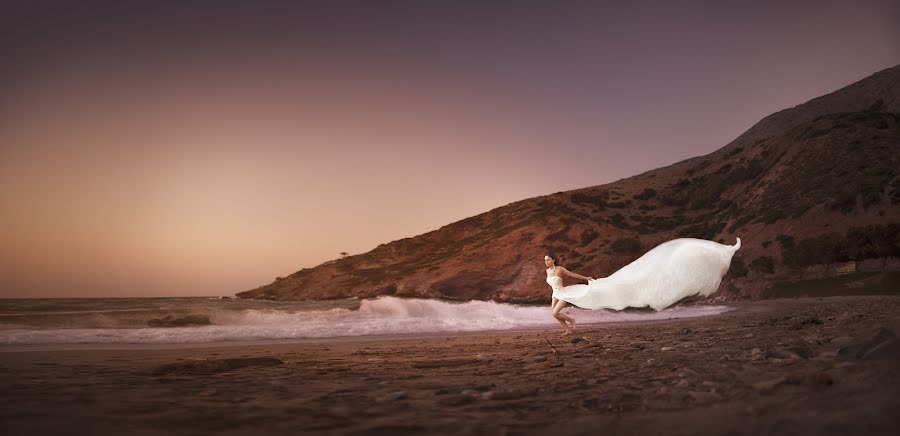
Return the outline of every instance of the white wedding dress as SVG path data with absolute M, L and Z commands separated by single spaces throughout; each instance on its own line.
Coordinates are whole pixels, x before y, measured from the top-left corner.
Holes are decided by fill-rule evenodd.
M 647 306 L 659 311 L 686 297 L 697 295 L 708 296 L 717 290 L 734 254 L 742 245 L 739 237 L 735 245 L 726 245 L 702 239 L 682 238 L 665 242 L 655 247 L 639 258 L 605 278 L 593 280 L 586 284 L 579 284 L 563 287 L 561 277 L 548 274 L 547 282 L 551 286 L 553 297 L 579 307 L 589 309 L 608 309 L 621 310 L 627 307 L 639 308 Z

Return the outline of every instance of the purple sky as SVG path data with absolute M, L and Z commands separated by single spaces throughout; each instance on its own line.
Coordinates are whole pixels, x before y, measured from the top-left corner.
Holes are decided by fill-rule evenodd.
M 230 295 L 339 256 L 339 252 L 361 253 L 393 239 L 412 236 L 520 199 L 605 183 L 719 149 L 766 115 L 838 89 L 900 61 L 900 3 L 895 1 L 721 2 L 504 2 L 352 1 L 292 2 L 235 1 L 60 2 L 6 1 L 0 20 L 0 47 L 5 61 L 0 76 L 0 297 Z

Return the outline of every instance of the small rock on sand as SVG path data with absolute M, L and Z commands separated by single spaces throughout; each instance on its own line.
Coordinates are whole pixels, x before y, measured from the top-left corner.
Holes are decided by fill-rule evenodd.
M 750 359 L 753 360 L 760 360 L 764 358 L 764 354 L 762 353 L 761 349 L 757 348 L 753 348 L 750 353 Z
M 779 385 L 787 381 L 787 377 L 782 376 L 774 379 L 766 380 L 758 382 L 752 384 L 752 387 L 756 390 L 761 393 L 769 393 L 773 391 Z
M 765 359 L 791 359 L 800 358 L 796 354 L 786 351 L 782 350 L 770 350 L 765 353 Z
M 839 354 L 846 357 L 852 356 L 858 359 L 895 359 L 900 357 L 900 342 L 893 331 L 882 327 L 874 337 L 861 343 L 845 347 L 839 350 Z
M 831 339 L 829 342 L 833 345 L 837 346 L 842 347 L 852 344 L 854 342 L 854 338 L 849 336 L 841 336 Z
M 892 331 L 882 327 L 875 336 L 875 337 L 863 344 L 856 353 L 856 357 L 860 359 L 888 359 L 900 357 L 900 341 L 897 340 L 897 335 Z

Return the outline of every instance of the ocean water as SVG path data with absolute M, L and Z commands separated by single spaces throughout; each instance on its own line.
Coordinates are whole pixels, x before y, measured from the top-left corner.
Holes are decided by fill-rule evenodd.
M 537 328 L 560 329 L 558 322 L 552 318 L 549 305 L 517 305 L 483 301 L 455 302 L 425 299 L 406 299 L 390 297 L 320 301 L 275 301 L 228 299 L 213 297 L 182 298 L 21 299 L 0 299 L 0 345 L 45 344 L 193 344 L 241 341 L 323 338 L 376 335 L 400 335 L 445 332 L 464 332 Z M 675 306 L 659 312 L 648 310 L 619 312 L 602 310 L 594 311 L 571 308 L 565 309 L 582 325 L 602 323 L 683 318 L 715 315 L 731 310 L 726 306 Z

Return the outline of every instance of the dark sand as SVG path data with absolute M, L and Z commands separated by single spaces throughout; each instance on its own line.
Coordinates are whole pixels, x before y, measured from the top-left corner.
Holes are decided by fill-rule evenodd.
M 720 316 L 629 324 L 581 327 L 576 342 L 561 337 L 549 318 L 548 329 L 455 335 L 163 349 L 16 351 L 0 346 L 0 431 L 3 435 L 26 434 L 391 434 L 665 434 L 895 434 L 900 418 L 900 296 L 876 296 L 773 300 L 736 304 L 737 310 Z

